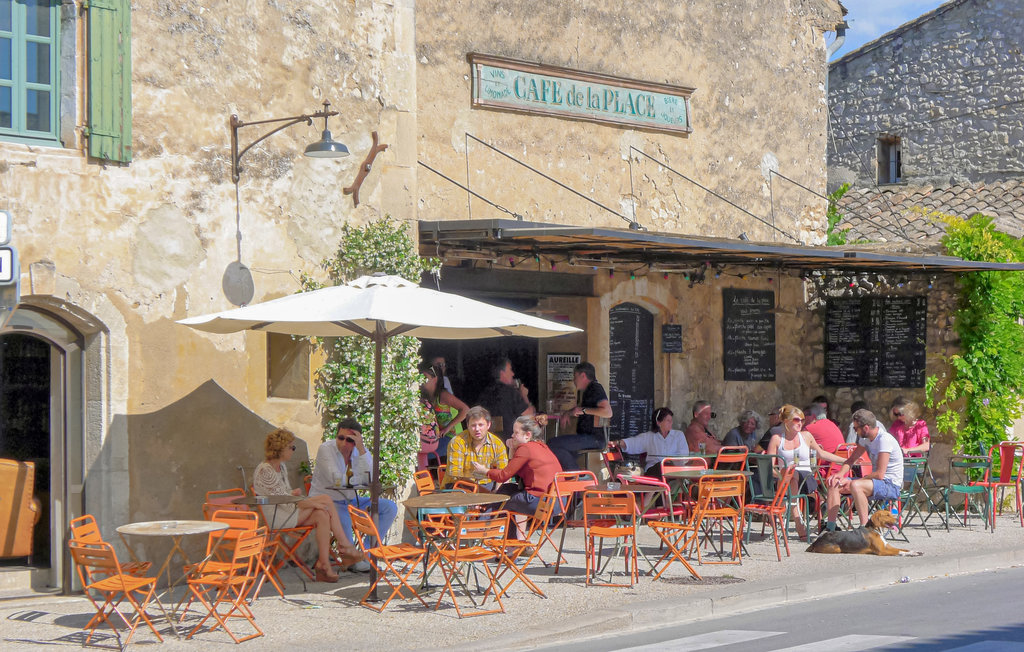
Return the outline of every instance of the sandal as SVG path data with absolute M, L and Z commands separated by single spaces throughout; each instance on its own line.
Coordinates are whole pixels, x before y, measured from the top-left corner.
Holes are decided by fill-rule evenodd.
M 339 575 L 323 568 L 318 564 L 314 566 L 315 574 L 315 581 L 318 582 L 335 583 L 339 581 Z
M 361 561 L 365 561 L 365 556 L 357 549 L 351 548 L 340 550 L 338 556 L 343 570 L 347 570 L 347 568 Z

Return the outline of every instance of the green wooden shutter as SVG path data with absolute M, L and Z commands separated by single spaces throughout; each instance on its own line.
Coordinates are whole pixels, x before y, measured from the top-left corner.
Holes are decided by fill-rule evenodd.
M 88 100 L 89 124 L 88 129 L 89 155 L 101 159 L 128 163 L 131 159 L 132 138 L 131 131 L 132 114 L 131 103 L 131 25 L 130 0 L 88 0 Z

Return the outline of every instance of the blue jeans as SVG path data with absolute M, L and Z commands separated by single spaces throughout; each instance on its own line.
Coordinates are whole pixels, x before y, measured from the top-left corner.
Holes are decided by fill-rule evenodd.
M 334 500 L 345 535 L 350 544 L 354 544 L 352 537 L 352 526 L 348 506 L 352 505 L 362 510 L 369 511 L 371 502 L 370 497 L 358 496 L 351 500 Z M 390 500 L 380 498 L 378 502 L 378 530 L 381 536 L 385 539 L 398 511 L 396 503 Z M 368 548 L 377 544 L 368 538 L 363 542 Z

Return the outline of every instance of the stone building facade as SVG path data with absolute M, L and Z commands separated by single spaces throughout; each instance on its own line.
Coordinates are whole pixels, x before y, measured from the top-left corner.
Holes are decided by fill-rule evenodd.
M 938 187 L 999 181 L 1024 175 L 1024 28 L 1024 4 L 1011 0 L 952 0 L 830 63 L 828 95 L 835 146 L 829 148 L 829 189 L 846 182 L 862 188 L 891 183 Z
M 91 32 L 104 2 L 48 4 L 51 67 L 46 89 L 52 99 L 46 123 L 38 104 L 11 104 L 11 126 L 0 128 L 0 207 L 12 213 L 21 275 L 21 302 L 2 334 L 8 368 L 33 346 L 43 348 L 36 388 L 49 396 L 30 407 L 49 416 L 34 425 L 49 508 L 50 584 L 67 586 L 70 575 L 62 544 L 68 519 L 82 513 L 95 513 L 105 534 L 126 521 L 196 517 L 205 491 L 240 484 L 239 467 L 252 468 L 261 457 L 263 436 L 281 423 L 300 435 L 300 460 L 319 443 L 323 429 L 307 384 L 315 359 L 286 393 L 267 390 L 277 359 L 276 344 L 261 333 L 210 336 L 176 325 L 175 320 L 296 292 L 300 272 L 314 273 L 338 243 L 342 224 L 362 224 L 385 214 L 405 222 L 492 217 L 495 210 L 420 163 L 535 221 L 584 226 L 624 226 L 623 215 L 654 231 L 779 242 L 820 242 L 824 234 L 824 202 L 813 194 L 771 178 L 774 169 L 820 193 L 825 187 L 825 34 L 840 18 L 835 0 L 733 0 L 707 5 L 657 0 L 638 11 L 616 2 L 499 2 L 384 0 L 236 3 L 213 0 L 110 2 L 130 16 L 130 32 L 116 31 L 120 51 Z M 608 310 L 625 302 L 642 304 L 662 322 L 685 325 L 684 355 L 656 356 L 658 403 L 671 404 L 682 423 L 694 398 L 711 398 L 723 414 L 720 432 L 732 427 L 731 415 L 744 408 L 806 398 L 820 389 L 820 371 L 806 372 L 798 336 L 816 317 L 803 309 L 804 283 L 800 276 L 752 268 L 727 270 L 718 282 L 692 288 L 680 275 L 594 273 L 594 292 L 572 297 L 536 298 L 538 310 L 553 310 L 588 331 L 581 340 L 543 344 L 536 355 L 571 348 L 591 359 L 607 374 Z M 691 88 L 692 133 L 681 134 L 471 107 L 470 54 L 476 52 L 628 79 Z M 779 382 L 750 384 L 721 381 L 719 298 L 722 286 L 778 289 L 780 303 L 794 308 L 779 320 Z M 327 99 L 337 112 L 326 125 L 353 152 L 349 158 L 327 161 L 303 158 L 299 150 L 318 136 L 324 125 L 299 123 L 268 137 L 243 154 L 237 191 L 231 179 L 229 115 L 253 121 L 312 113 Z M 341 190 L 353 181 L 372 142 L 371 131 L 389 148 L 377 157 L 362 186 L 358 206 Z M 468 133 L 577 190 L 587 201 L 466 137 Z M 36 70 L 10 84 L 22 98 L 39 91 Z M 243 148 L 275 125 L 250 125 L 237 130 Z M 3 445 L 29 435 L 5 422 Z M 109 58 L 104 87 L 93 56 Z M 21 34 L 40 29 L 22 16 Z M 557 272 L 581 273 L 560 260 Z

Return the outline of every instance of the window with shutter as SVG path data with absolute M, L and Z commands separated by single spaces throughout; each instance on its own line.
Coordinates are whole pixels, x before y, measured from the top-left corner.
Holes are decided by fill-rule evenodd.
M 59 77 L 59 0 L 0 0 L 0 138 L 25 142 L 56 144 L 58 131 Z
M 99 159 L 128 163 L 131 159 L 132 146 L 131 127 L 132 118 L 131 101 L 131 20 L 129 0 L 88 0 L 88 134 L 89 155 Z

